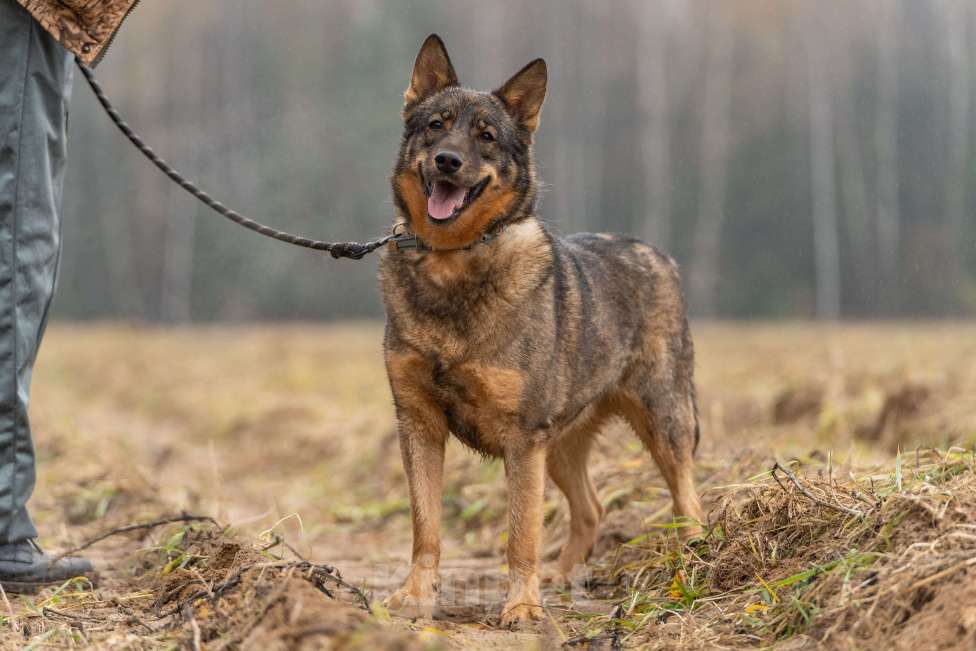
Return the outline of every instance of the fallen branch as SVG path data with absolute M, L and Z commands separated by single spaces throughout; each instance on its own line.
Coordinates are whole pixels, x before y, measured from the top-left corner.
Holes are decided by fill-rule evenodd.
M 330 580 L 340 587 L 353 594 L 368 613 L 373 614 L 368 598 L 362 590 L 350 584 L 343 579 L 336 568 L 326 565 L 314 564 L 307 561 L 303 561 L 294 565 L 302 573 L 304 578 L 325 594 L 331 596 L 330 591 L 324 586 L 324 580 Z
M 191 627 L 192 634 L 191 641 L 190 639 L 192 651 L 201 651 L 201 639 L 202 637 L 200 628 L 195 618 L 192 605 L 188 603 L 183 606 L 182 614 L 185 620 L 188 621 Z
M 224 594 L 237 586 L 240 582 L 244 572 L 251 568 L 246 567 L 240 570 L 223 582 L 214 586 L 213 589 L 201 590 L 194 593 L 184 598 L 178 603 L 174 609 L 169 612 L 159 615 L 163 618 L 178 614 L 185 614 L 185 608 L 190 606 L 199 599 L 207 598 L 213 606 Z M 183 590 L 180 586 L 176 591 Z
M 0 596 L 7 609 L 8 617 L 8 622 L 11 628 L 15 633 L 18 631 L 17 624 L 17 619 L 15 613 L 4 589 L 1 583 L 0 586 Z
M 208 516 L 183 514 L 178 516 L 172 516 L 148 522 L 123 526 L 102 533 L 97 536 L 86 541 L 80 545 L 61 553 L 52 560 L 52 564 L 56 563 L 66 557 L 84 550 L 110 537 L 121 534 L 139 530 L 145 530 L 168 524 L 179 522 L 186 522 L 207 521 L 219 527 L 219 522 Z
M 61 619 L 77 621 L 86 621 L 104 623 L 104 620 L 98 618 L 82 615 L 78 615 L 58 610 L 48 607 L 43 607 L 41 610 L 41 614 L 45 617 L 59 618 Z
M 335 568 L 324 564 L 316 564 L 306 561 L 283 563 L 259 563 L 242 567 L 226 580 L 216 585 L 211 589 L 199 590 L 183 598 L 170 610 L 166 612 L 161 611 L 162 606 L 173 596 L 183 590 L 183 586 L 178 586 L 167 596 L 162 596 L 156 605 L 157 616 L 161 619 L 183 613 L 185 608 L 200 599 L 206 599 L 213 605 L 222 597 L 240 584 L 244 574 L 250 570 L 271 567 L 284 571 L 296 571 L 317 589 L 330 598 L 335 599 L 335 594 L 325 585 L 325 581 L 331 581 L 338 587 L 344 589 L 355 597 L 363 609 L 372 615 L 372 609 L 367 596 L 363 591 L 342 579 Z
M 771 475 L 785 492 L 787 490 L 780 481 L 776 474 L 777 471 L 782 472 L 794 485 L 799 493 L 811 501 L 821 506 L 862 519 L 867 515 L 861 511 L 838 504 L 829 502 L 813 495 L 803 487 L 795 475 L 783 466 L 777 460 L 771 468 Z

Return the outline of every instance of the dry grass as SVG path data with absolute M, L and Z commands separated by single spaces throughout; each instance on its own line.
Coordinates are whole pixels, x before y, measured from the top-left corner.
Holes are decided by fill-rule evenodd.
M 196 649 L 289 648 L 306 637 L 327 635 L 334 644 L 349 648 L 373 649 L 390 637 L 373 618 L 366 595 L 343 580 L 336 567 L 309 563 L 292 552 L 278 538 L 259 546 L 228 529 L 212 524 L 177 526 L 155 541 L 136 539 L 135 552 L 122 556 L 123 564 L 96 588 L 84 579 L 71 580 L 32 599 L 19 597 L 20 613 L 12 609 L 4 625 L 13 631 L 8 643 L 22 635 L 27 647 L 171 648 L 177 644 Z
M 976 608 L 965 622 L 946 622 L 945 604 L 966 602 L 976 590 L 966 578 L 968 568 L 976 563 L 976 460 L 968 451 L 926 449 L 896 460 L 894 469 L 856 472 L 821 466 L 792 481 L 779 468 L 743 483 L 712 489 L 711 528 L 703 539 L 683 548 L 672 537 L 647 533 L 629 541 L 605 558 L 597 570 L 597 576 L 627 595 L 611 616 L 593 618 L 589 635 L 605 636 L 615 631 L 622 640 L 652 647 L 712 648 L 763 645 L 803 639 L 842 648 L 910 648 L 923 641 L 931 649 L 948 642 L 969 649 L 976 641 Z
M 971 453 L 976 433 L 976 326 L 962 325 L 696 325 L 704 432 L 697 471 L 710 513 L 710 533 L 691 548 L 677 544 L 664 483 L 634 437 L 618 425 L 601 437 L 593 472 L 607 515 L 588 575 L 573 591 L 548 590 L 550 620 L 536 631 L 497 631 L 497 606 L 504 588 L 505 496 L 502 468 L 449 446 L 445 508 L 445 604 L 438 620 L 409 622 L 357 603 L 356 588 L 378 600 L 402 577 L 409 548 L 407 505 L 380 351 L 381 325 L 366 323 L 330 327 L 208 328 L 166 331 L 110 326 L 52 328 L 36 372 L 33 415 L 41 468 L 33 509 L 45 544 L 63 549 L 110 528 L 183 511 L 211 515 L 223 525 L 178 524 L 111 537 L 90 548 L 103 576 L 98 588 L 73 582 L 33 597 L 0 598 L 0 642 L 8 648 L 194 648 L 383 648 L 559 646 L 693 648 L 779 646 L 971 648 L 976 642 L 973 569 L 976 557 L 976 491 Z M 556 551 L 568 524 L 563 501 L 554 491 L 547 500 L 547 554 Z M 768 472 L 778 460 L 797 480 L 777 471 L 779 483 Z

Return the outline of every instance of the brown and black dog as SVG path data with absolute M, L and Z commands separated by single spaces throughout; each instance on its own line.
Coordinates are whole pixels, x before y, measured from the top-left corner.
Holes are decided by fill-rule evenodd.
M 562 238 L 550 234 L 536 216 L 537 183 L 531 147 L 546 92 L 547 68 L 543 59 L 534 60 L 493 93 L 462 89 L 441 39 L 432 34 L 417 56 L 402 113 L 406 125 L 392 180 L 399 227 L 418 237 L 418 249 L 401 250 L 391 243 L 381 256 L 380 281 L 387 314 L 385 357 L 399 424 L 399 441 L 408 482 L 413 526 L 412 566 L 403 586 L 386 601 L 391 609 L 429 615 L 437 593 L 444 451 L 450 433 L 479 453 L 503 458 L 509 490 L 510 531 L 508 543 L 509 591 L 500 622 L 505 625 L 540 617 L 539 561 L 546 473 L 566 496 L 571 516 L 570 535 L 556 563 L 565 577 L 586 560 L 594 544 L 603 509 L 587 472 L 588 451 L 603 422 L 616 415 L 625 419 L 648 448 L 671 490 L 675 516 L 686 521 L 684 536 L 697 534 L 703 513 L 693 484 L 693 456 L 699 434 L 693 380 L 693 352 L 677 267 L 669 256 L 638 240 L 614 235 L 583 234 Z

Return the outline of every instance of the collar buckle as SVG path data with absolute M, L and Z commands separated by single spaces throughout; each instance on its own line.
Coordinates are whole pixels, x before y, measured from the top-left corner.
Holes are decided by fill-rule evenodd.
M 397 235 L 392 239 L 398 251 L 415 249 L 416 250 L 421 250 L 421 245 L 419 240 L 416 235 L 402 233 Z

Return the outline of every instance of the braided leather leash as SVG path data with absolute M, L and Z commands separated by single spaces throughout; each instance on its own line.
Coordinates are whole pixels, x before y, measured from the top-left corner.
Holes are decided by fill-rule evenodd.
M 220 215 L 241 226 L 262 235 L 285 243 L 320 251 L 326 251 L 334 258 L 360 259 L 389 242 L 395 242 L 398 248 L 420 248 L 416 237 L 405 233 L 394 233 L 363 242 L 331 242 L 316 240 L 275 229 L 244 216 L 220 203 L 183 176 L 153 151 L 125 121 L 109 100 L 96 79 L 92 69 L 76 58 L 76 63 L 84 75 L 96 98 L 106 111 L 112 121 L 119 129 L 152 163 L 177 184 Z

